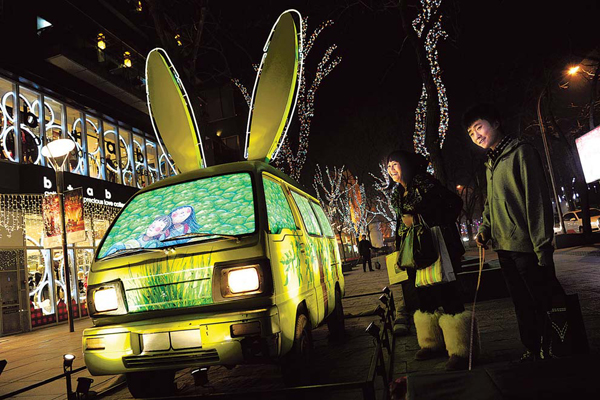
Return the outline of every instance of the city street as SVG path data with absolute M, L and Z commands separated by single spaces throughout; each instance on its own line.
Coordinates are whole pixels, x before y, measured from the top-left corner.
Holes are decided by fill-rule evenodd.
M 8 359 L 8 364 L 0 378 L 0 394 L 5 394 L 61 373 L 62 355 L 71 352 L 77 356 L 73 368 L 82 367 L 80 331 L 91 324 L 88 319 L 75 324 L 77 332 L 69 334 L 65 325 L 1 339 L 2 357 Z M 313 332 L 315 347 L 314 371 L 318 384 L 358 381 L 366 378 L 375 345 L 373 339 L 363 331 L 370 322 L 379 319 L 373 315 L 357 316 L 371 313 L 378 304 L 377 295 L 345 299 L 344 306 L 347 317 L 345 342 L 337 344 L 329 344 L 327 326 L 320 327 Z M 578 247 L 557 250 L 555 257 L 558 276 L 568 293 L 578 293 L 592 354 L 597 354 L 600 347 L 600 290 L 597 283 L 600 279 L 600 246 Z M 509 297 L 480 302 L 476 307 L 482 342 L 482 355 L 474 369 L 478 370 L 491 365 L 508 365 L 509 361 L 518 359 L 523 351 L 519 339 L 513 307 Z M 221 393 L 242 393 L 249 391 L 284 389 L 278 367 L 272 365 L 260 366 L 239 366 L 231 370 L 220 367 L 209 370 L 209 384 L 205 387 L 195 387 L 189 370 L 180 371 L 177 375 L 178 396 L 203 395 Z M 419 362 L 412 360 L 418 347 L 413 329 L 410 336 L 396 337 L 394 359 L 394 378 L 415 374 L 429 372 L 443 372 L 446 358 Z M 345 274 L 347 287 L 346 296 L 379 291 L 388 283 L 385 269 L 364 273 L 359 265 Z M 27 399 L 65 399 L 65 381 L 61 379 L 44 386 L 13 397 Z M 95 380 L 91 390 L 101 392 L 121 382 L 122 377 L 91 377 Z M 323 396 L 310 396 L 314 398 L 329 398 L 362 399 L 362 394 L 357 390 L 350 392 L 336 392 Z M 115 399 L 132 399 L 125 385 L 121 386 L 104 397 Z M 396 301 L 401 303 L 401 292 L 396 285 L 393 290 Z M 558 389 L 569 383 L 559 381 L 552 384 Z M 74 379 L 80 376 L 88 376 L 85 371 L 74 375 Z M 496 256 L 492 251 L 487 259 L 493 260 Z M 471 256 L 477 254 L 472 249 L 466 255 Z M 599 389 L 590 387 L 590 391 Z

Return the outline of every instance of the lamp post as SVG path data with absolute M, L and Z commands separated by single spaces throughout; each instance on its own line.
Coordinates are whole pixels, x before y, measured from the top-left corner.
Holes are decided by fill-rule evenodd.
M 564 224 L 562 216 L 562 210 L 560 205 L 560 201 L 556 187 L 554 176 L 553 168 L 550 156 L 545 127 L 542 116 L 541 111 L 541 105 L 542 99 L 547 89 L 547 84 L 540 94 L 538 98 L 537 107 L 537 115 L 544 147 L 545 156 L 547 161 L 552 188 L 558 215 L 559 222 L 562 234 L 566 234 L 566 230 Z
M 49 160 L 54 170 L 57 184 L 57 191 L 59 199 L 60 215 L 62 234 L 62 241 L 63 261 L 65 276 L 66 294 L 65 298 L 66 302 L 69 325 L 70 332 L 74 332 L 73 320 L 71 304 L 71 290 L 70 273 L 68 259 L 66 226 L 65 221 L 64 196 L 64 183 L 63 168 L 69 154 L 75 147 L 75 143 L 70 139 L 59 139 L 50 142 L 42 148 L 42 155 Z

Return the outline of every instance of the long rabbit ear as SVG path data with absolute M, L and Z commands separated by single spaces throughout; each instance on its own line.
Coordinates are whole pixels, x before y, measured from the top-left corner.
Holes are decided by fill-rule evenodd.
M 156 48 L 149 52 L 146 62 L 146 78 L 147 100 L 152 123 L 156 136 L 162 138 L 169 152 L 164 154 L 170 154 L 180 172 L 187 172 L 206 167 L 204 153 L 200 134 L 189 98 L 177 72 L 164 49 Z M 162 143 L 159 138 L 158 143 Z
M 302 18 L 299 12 L 295 10 L 288 10 L 282 13 L 273 27 L 264 47 L 262 60 L 255 81 L 247 126 L 245 158 L 252 160 L 263 160 L 267 162 L 275 158 L 291 121 L 294 111 L 302 74 Z M 294 16 L 298 21 L 300 29 L 298 32 Z

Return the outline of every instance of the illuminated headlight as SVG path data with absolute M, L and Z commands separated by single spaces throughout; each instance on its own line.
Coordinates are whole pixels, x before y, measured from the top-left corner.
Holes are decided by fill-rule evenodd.
M 215 299 L 236 298 L 247 296 L 252 296 L 262 294 L 272 293 L 272 281 L 269 261 L 265 259 L 259 259 L 259 260 L 247 262 L 239 262 L 233 265 L 216 266 L 218 272 L 215 277 L 216 281 L 214 287 L 213 295 Z
M 116 289 L 113 286 L 108 288 L 103 288 L 95 291 L 94 294 L 94 299 L 93 299 L 95 307 L 98 312 L 102 312 L 111 311 L 118 309 L 118 301 Z
M 257 266 L 250 266 L 250 267 L 232 270 L 227 275 L 227 284 L 231 293 L 234 294 L 257 291 L 260 287 L 260 280 Z
M 121 280 L 118 280 L 88 287 L 88 303 L 90 307 L 91 316 L 102 315 L 121 315 L 126 314 L 126 308 Z

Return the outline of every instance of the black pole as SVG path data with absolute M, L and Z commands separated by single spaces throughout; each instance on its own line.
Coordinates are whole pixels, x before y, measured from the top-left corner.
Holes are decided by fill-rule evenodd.
M 72 366 L 63 365 L 63 368 L 66 381 L 67 399 L 69 400 L 73 399 L 72 385 L 71 378 L 72 370 Z
M 555 201 L 555 206 L 557 211 L 561 229 L 561 234 L 566 234 L 566 230 L 562 216 L 562 210 L 560 204 L 560 199 L 557 192 L 550 153 L 549 148 L 547 141 L 545 126 L 543 121 L 541 107 L 542 99 L 547 89 L 546 85 L 538 97 L 537 106 L 537 115 L 544 147 L 545 155 L 548 166 L 548 171 L 550 176 L 551 184 Z
M 56 169 L 57 192 L 59 197 L 60 215 L 61 219 L 62 235 L 63 265 L 64 265 L 66 292 L 65 298 L 67 305 L 67 312 L 70 332 L 74 332 L 74 328 L 71 301 L 71 290 L 70 273 L 68 259 L 67 236 L 65 220 L 64 197 L 64 184 L 62 166 Z M 70 378 L 68 380 L 70 386 Z
M 590 130 L 593 130 L 595 127 L 594 115 L 594 111 L 596 99 L 596 89 L 598 80 L 600 73 L 600 61 L 599 61 L 592 79 L 591 89 L 590 106 L 590 113 L 589 120 Z

